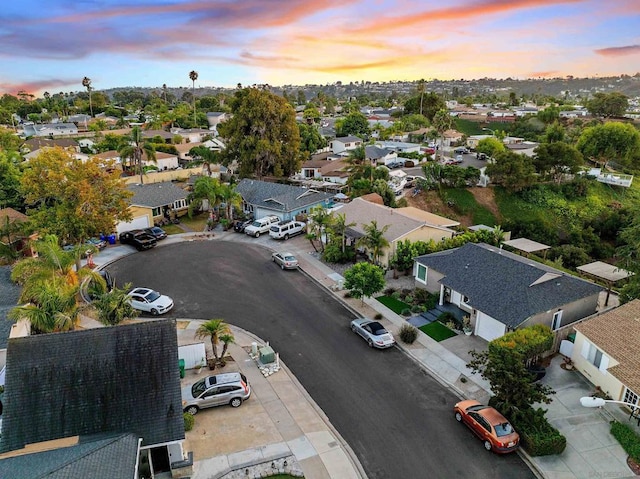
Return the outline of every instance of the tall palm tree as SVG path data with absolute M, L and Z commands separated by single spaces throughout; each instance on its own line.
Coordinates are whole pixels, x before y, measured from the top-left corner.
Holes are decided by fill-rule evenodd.
M 123 146 L 119 151 L 122 158 L 129 158 L 133 167 L 134 171 L 137 169 L 140 175 L 140 183 L 143 184 L 143 170 L 142 163 L 143 155 L 146 156 L 147 161 L 156 162 L 156 156 L 155 149 L 149 144 L 144 142 L 143 137 L 143 131 L 137 126 L 132 129 L 130 139 L 130 143 Z
M 231 344 L 235 342 L 235 338 L 234 338 L 233 334 L 229 333 L 227 334 L 223 334 L 219 336 L 219 340 L 223 343 L 223 347 L 220 358 L 220 364 L 223 368 L 226 364 L 225 357 L 229 344 Z
M 203 339 L 208 337 L 211 341 L 212 349 L 215 361 L 218 362 L 219 358 L 217 352 L 217 346 L 222 336 L 225 335 L 231 334 L 231 331 L 228 324 L 227 324 L 221 319 L 212 319 L 199 326 L 195 333 L 195 339 Z
M 189 73 L 189 77 L 192 81 L 193 104 L 194 120 L 194 127 L 198 126 L 197 125 L 196 115 L 195 100 L 195 82 L 198 78 L 198 73 L 194 70 L 193 70 Z
M 388 230 L 390 225 L 386 225 L 382 228 L 378 230 L 377 220 L 373 220 L 368 224 L 362 226 L 366 234 L 358 241 L 361 245 L 366 247 L 372 254 L 375 265 L 379 263 L 379 259 L 384 248 L 389 246 L 389 241 L 384 237 L 384 233 Z
M 85 76 L 82 81 L 82 85 L 87 89 L 89 97 L 90 110 L 90 114 L 93 118 L 92 101 L 91 93 L 92 89 L 91 84 L 91 79 Z
M 319 239 L 321 247 L 321 252 L 324 252 L 324 243 L 322 239 L 323 235 L 327 228 L 331 225 L 333 218 L 331 214 L 327 210 L 321 206 L 317 206 L 312 209 L 310 213 L 310 220 L 312 221 L 313 235 L 313 239 Z
M 165 105 L 167 102 L 167 87 L 166 83 L 162 85 L 163 94 Z
M 334 216 L 331 226 L 331 229 L 335 235 L 341 237 L 341 249 L 342 253 L 345 253 L 346 247 L 346 233 L 347 229 L 356 225 L 357 223 L 353 222 L 347 223 L 346 219 L 346 215 L 343 213 L 339 213 Z
M 420 95 L 420 115 L 423 115 L 423 103 L 425 88 L 425 80 L 421 78 L 418 82 L 418 91 Z
M 432 123 L 433 128 L 436 130 L 440 138 L 440 142 L 439 157 L 441 158 L 444 152 L 444 134 L 447 130 L 452 128 L 454 123 L 452 117 L 446 109 L 440 109 L 434 116 Z
M 233 208 L 239 208 L 242 204 L 242 197 L 236 190 L 235 185 L 228 184 L 224 183 L 226 184 L 221 184 L 218 190 L 218 197 L 220 198 L 221 202 L 225 204 L 225 215 L 229 225 L 233 218 Z

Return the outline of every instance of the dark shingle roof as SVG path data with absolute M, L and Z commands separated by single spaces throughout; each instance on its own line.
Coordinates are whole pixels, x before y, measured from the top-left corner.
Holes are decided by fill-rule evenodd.
M 417 257 L 415 261 L 444 275 L 440 282 L 446 286 L 468 297 L 468 305 L 487 314 L 510 327 L 514 328 L 533 315 L 563 306 L 574 301 L 597 294 L 603 290 L 599 286 L 539 263 L 485 244 L 468 243 L 459 248 Z
M 143 439 L 143 446 L 185 439 L 182 412 L 175 320 L 167 319 L 101 328 L 32 336 L 10 339 L 7 354 L 2 433 L 0 440 L 0 453 L 20 449 L 26 444 L 79 435 L 102 433 L 132 433 Z
M 162 183 L 142 184 L 130 184 L 127 188 L 135 194 L 130 200 L 131 205 L 155 208 L 173 204 L 174 202 L 188 197 L 188 192 L 181 188 L 170 182 L 160 182 Z
M 287 212 L 306 207 L 311 207 L 331 199 L 332 195 L 324 192 L 319 192 L 315 190 L 276 183 L 272 183 L 255 180 L 244 179 L 237 185 L 236 190 L 243 198 L 246 202 L 260 208 L 268 209 L 280 212 Z
M 348 135 L 349 136 L 335 138 L 334 141 L 338 141 L 344 143 L 362 142 L 363 140 L 360 138 L 356 136 Z
M 0 266 L 0 349 L 6 349 L 11 328 L 14 323 L 7 318 L 8 312 L 16 306 L 19 298 L 21 288 L 15 283 L 10 280 L 11 268 L 8 266 Z
M 365 148 L 365 154 L 367 159 L 376 160 L 383 158 L 392 152 L 390 150 L 371 145 L 367 145 Z
M 81 437 L 77 445 L 0 459 L 0 477 L 7 478 L 38 479 L 59 479 L 78 478 L 109 479 L 131 477 L 135 471 L 136 465 L 138 445 L 138 438 L 132 433 L 112 436 L 95 436 Z

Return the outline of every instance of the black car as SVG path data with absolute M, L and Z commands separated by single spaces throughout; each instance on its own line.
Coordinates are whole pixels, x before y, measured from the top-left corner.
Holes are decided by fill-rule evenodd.
M 235 222 L 233 227 L 235 232 L 244 233 L 246 227 L 252 223 L 252 220 L 248 220 L 244 221 L 240 220 L 235 221 Z
M 134 230 L 121 233 L 119 237 L 120 243 L 125 244 L 129 244 L 135 247 L 139 251 L 140 251 L 152 248 L 156 246 L 157 242 L 156 238 L 146 233 L 142 230 Z
M 166 238 L 167 236 L 166 232 L 161 228 L 157 226 L 153 226 L 153 227 L 146 228 L 142 230 L 144 232 L 151 236 L 153 236 L 158 241 Z

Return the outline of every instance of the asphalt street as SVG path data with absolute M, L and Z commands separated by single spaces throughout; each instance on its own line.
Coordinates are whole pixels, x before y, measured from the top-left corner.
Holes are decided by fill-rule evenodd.
M 114 275 L 119 286 L 130 281 L 135 286 L 151 287 L 174 298 L 175 307 L 167 316 L 179 318 L 207 319 L 218 318 L 252 332 L 270 343 L 356 453 L 370 479 L 423 478 L 535 478 L 517 454 L 502 456 L 487 452 L 469 430 L 455 421 L 451 408 L 458 398 L 416 364 L 398 348 L 381 351 L 369 349 L 362 339 L 349 330 L 352 314 L 323 289 L 299 271 L 282 271 L 270 261 L 270 251 L 256 245 L 223 241 L 193 241 L 170 245 L 122 258 L 106 268 Z

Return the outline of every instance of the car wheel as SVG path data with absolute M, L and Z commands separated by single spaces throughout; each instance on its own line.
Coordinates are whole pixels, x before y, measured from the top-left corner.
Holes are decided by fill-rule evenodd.
M 285 234 L 284 239 L 285 241 L 289 239 L 289 234 Z
M 460 412 L 456 412 L 455 414 L 455 418 L 458 422 L 462 422 L 462 417 Z
M 193 415 L 191 416 L 196 415 L 199 410 L 197 406 L 190 406 L 186 408 L 185 407 L 184 412 Z
M 272 261 L 275 262 L 276 262 L 276 258 L 272 256 Z
M 255 238 L 258 238 L 260 236 L 260 232 L 256 232 L 255 234 Z
M 155 316 L 158 315 L 158 311 L 154 308 L 152 308 L 150 312 L 151 312 L 151 314 Z
M 285 266 L 286 265 L 282 264 L 280 266 L 282 270 L 285 270 Z
M 492 444 L 489 440 L 485 440 L 484 442 L 484 446 L 487 451 L 491 451 L 492 449 Z
M 234 398 L 230 401 L 230 405 L 235 408 L 239 407 L 242 403 L 242 399 L 240 398 Z
M 371 347 L 372 349 L 373 345 L 373 341 L 370 339 L 368 339 L 367 342 L 370 348 Z
M 351 330 L 355 333 L 357 333 L 357 329 L 355 325 L 351 325 Z

